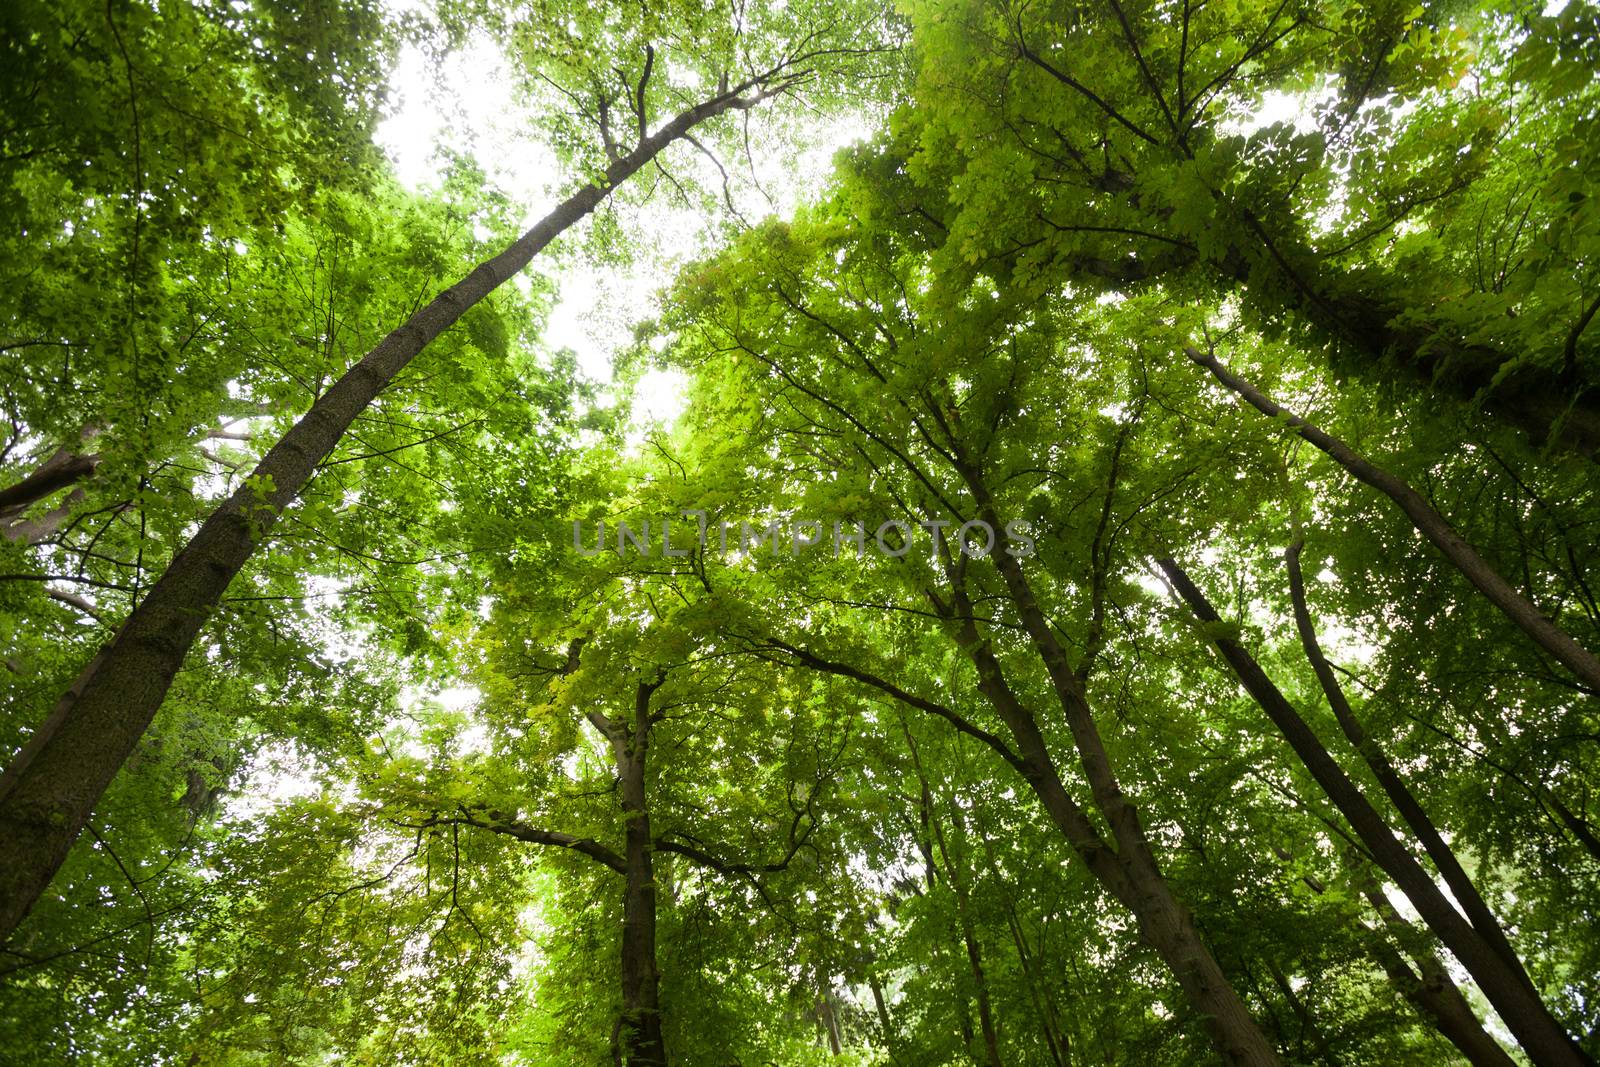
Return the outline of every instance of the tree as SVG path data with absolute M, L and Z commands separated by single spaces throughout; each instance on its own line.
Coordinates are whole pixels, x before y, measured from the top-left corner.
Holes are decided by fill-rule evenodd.
M 657 125 L 650 120 L 659 102 L 647 97 L 656 56 L 648 24 L 634 28 L 646 38 L 639 72 L 624 84 L 638 135 L 625 152 L 615 138 L 607 116 L 616 91 L 602 88 L 595 102 L 608 163 L 598 178 L 584 185 L 510 245 L 430 301 L 344 373 L 261 459 L 250 477 L 205 521 L 104 650 L 93 659 L 7 768 L 0 784 L 0 823 L 9 876 L 0 917 L 0 935 L 10 936 L 65 857 L 94 805 L 149 724 L 201 626 L 234 577 L 356 417 L 421 350 L 594 208 L 607 194 L 701 124 L 730 111 L 746 110 L 819 74 L 816 66 L 842 51 L 818 31 L 740 80 L 728 74 L 735 60 L 748 58 L 746 50 L 710 59 L 718 89 Z
M 1592 110 L 1579 103 L 1592 88 L 1577 71 L 1592 68 L 1593 8 L 1577 4 L 1554 16 L 1401 4 L 1167 8 L 1116 1 L 1089 7 L 978 2 L 918 22 L 926 71 L 908 148 L 915 175 L 932 172 L 961 183 L 962 198 L 928 214 L 951 258 L 989 269 L 1114 286 L 1191 278 L 1213 291 L 1232 292 L 1258 325 L 1327 352 L 1336 366 L 1377 379 L 1426 387 L 1486 410 L 1544 443 L 1591 455 L 1600 439 L 1586 400 L 1593 282 L 1588 266 L 1594 231 L 1590 197 L 1576 195 L 1571 175 L 1586 166 Z M 1302 121 L 1238 121 L 1276 93 L 1296 102 Z M 1461 89 L 1470 83 L 1485 90 L 1469 100 Z
M 424 15 L 259 3 L 8 10 L 3 208 L 13 222 L 0 403 L 12 426 L 0 457 L 0 738 L 15 782 L 108 780 L 49 887 L 0 948 L 0 1025 L 29 1062 L 505 1064 L 511 1062 L 906 1064 L 1590 1062 L 1600 1051 L 1600 866 L 1593 451 L 1593 5 L 1543 12 L 1490 4 L 913 2 L 893 17 L 843 4 L 605 9 L 441 3 Z M 445 155 L 434 186 L 402 190 L 370 142 L 397 46 L 429 65 L 462 42 L 501 49 L 574 198 L 535 231 L 469 154 Z M 674 245 L 609 382 L 589 382 L 544 327 L 568 265 L 639 257 L 659 225 Z M 122 730 L 91 767 L 75 710 L 44 732 L 50 705 L 110 637 L 91 702 Z M 789 205 L 767 165 L 851 128 L 867 132 Z M 425 298 L 463 275 L 481 298 L 423 348 L 393 324 L 460 312 Z M 527 285 L 474 269 L 546 238 L 571 215 Z M 165 617 L 178 635 L 139 674 L 122 654 Z

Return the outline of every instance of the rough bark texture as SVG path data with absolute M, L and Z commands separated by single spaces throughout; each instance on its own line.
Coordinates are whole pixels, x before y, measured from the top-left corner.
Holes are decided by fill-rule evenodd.
M 59 868 L 102 794 L 150 725 L 189 649 L 229 585 L 352 422 L 414 357 L 470 308 L 519 271 L 560 234 L 589 214 L 607 194 L 704 120 L 730 110 L 748 108 L 774 91 L 750 81 L 681 113 L 611 165 L 602 180 L 573 194 L 513 243 L 432 300 L 349 369 L 263 457 L 250 480 L 206 519 L 105 649 L 90 662 L 0 778 L 0 944 L 10 937 Z
M 1456 532 L 1449 522 L 1406 482 L 1365 459 L 1340 439 L 1287 412 L 1246 381 L 1233 374 L 1213 356 L 1190 346 L 1184 351 L 1191 360 L 1210 371 L 1217 380 L 1269 417 L 1282 418 L 1300 437 L 1322 450 L 1354 477 L 1388 495 L 1411 520 L 1414 526 L 1489 600 L 1549 655 L 1568 668 L 1591 692 L 1600 693 L 1600 660 L 1548 619 L 1501 576 Z
M 1211 639 L 1247 692 L 1255 699 L 1387 875 L 1393 879 L 1440 941 L 1456 955 L 1532 1059 L 1539 1064 L 1576 1065 L 1592 1063 L 1550 1013 L 1519 967 L 1513 969 L 1484 936 L 1455 909 L 1418 861 L 1405 848 L 1297 712 L 1241 644 L 1215 633 Z M 1221 622 L 1213 607 L 1174 559 L 1163 559 L 1158 562 L 1180 596 L 1201 623 Z

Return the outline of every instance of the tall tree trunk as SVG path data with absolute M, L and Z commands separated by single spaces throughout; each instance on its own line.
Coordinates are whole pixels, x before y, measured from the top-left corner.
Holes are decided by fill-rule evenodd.
M 1068 794 L 1050 757 L 1036 720 L 1010 689 L 988 643 L 977 633 L 970 604 L 954 579 L 956 636 L 978 667 L 979 686 L 1015 737 L 1024 775 L 1067 838 L 1111 892 L 1135 914 L 1142 936 L 1170 967 L 1196 1010 L 1205 1018 L 1215 1044 L 1226 1063 L 1278 1064 L 1282 1061 L 1199 934 L 1188 911 L 1175 896 L 1151 848 L 1138 811 L 1122 793 L 1082 684 L 1039 606 L 1017 558 L 1001 547 L 989 555 L 1000 573 L 1023 627 L 1041 660 L 1066 719 L 1095 803 L 1111 830 L 1115 847 L 1109 847 Z M 954 462 L 976 504 L 977 516 L 997 531 L 1006 528 L 977 466 L 955 445 Z
M 1115 898 L 1135 915 L 1141 936 L 1172 971 L 1195 1010 L 1204 1018 L 1223 1061 L 1232 1064 L 1277 1065 L 1280 1059 L 1201 938 L 1186 908 L 1177 900 L 1149 849 L 1140 850 L 1128 824 L 1136 818 L 1130 804 L 1117 811 L 1124 830 L 1115 847 L 1105 841 L 1066 789 L 1033 716 L 1019 702 L 1000 674 L 998 661 L 974 631 L 962 638 L 978 643 L 969 646 L 979 669 L 979 687 L 1011 731 L 1018 748 L 1019 770 L 1057 828 L 1093 874 Z M 1101 748 L 1099 766 L 1109 769 Z
M 1432 1020 L 1440 1033 L 1458 1049 L 1473 1067 L 1511 1067 L 1515 1062 L 1483 1026 L 1440 960 L 1431 952 L 1416 953 L 1413 957 L 1417 970 L 1413 971 L 1381 931 L 1373 931 L 1373 950 L 1389 979 L 1421 1013 Z M 1402 938 L 1409 930 L 1409 924 L 1398 914 L 1378 887 L 1369 880 L 1362 888 L 1363 894 L 1378 913 L 1386 928 Z
M 831 991 L 825 987 L 819 996 L 817 1005 L 819 1021 L 824 1031 L 830 1052 L 835 1057 L 842 1055 L 842 1041 L 837 1013 Z
M 622 1031 L 628 1067 L 664 1067 L 668 1062 L 662 1030 L 656 950 L 656 889 L 653 864 L 654 841 L 651 832 L 646 790 L 646 766 L 650 732 L 650 697 L 660 682 L 638 686 L 633 726 L 630 730 L 613 725 L 611 739 L 625 827 L 624 872 L 625 882 L 621 955 L 621 977 L 623 1000 Z
M 1430 952 L 1408 952 L 1417 968 L 1416 972 L 1384 932 L 1359 924 L 1370 935 L 1367 946 L 1393 987 L 1476 1067 L 1511 1067 L 1514 1062 L 1483 1026 L 1441 962 Z M 1385 930 L 1401 945 L 1410 943 L 1417 935 L 1411 924 L 1397 913 L 1364 865 L 1368 861 L 1352 846 L 1345 862 L 1357 887 L 1379 915 Z M 1326 892 L 1326 885 L 1304 873 L 1300 880 L 1319 896 Z M 1293 857 L 1287 850 L 1276 848 L 1279 858 L 1288 861 Z
M 1402 509 L 1414 525 L 1481 593 L 1548 654 L 1568 668 L 1592 692 L 1600 695 L 1600 660 L 1546 617 L 1491 567 L 1420 494 L 1400 478 L 1368 461 L 1342 440 L 1289 413 L 1249 383 L 1232 373 L 1214 356 L 1190 346 L 1184 350 L 1191 360 L 1210 371 L 1216 379 L 1268 417 L 1281 418 L 1302 438 L 1317 447 L 1357 479 L 1383 492 Z
M 1143 838 L 1134 809 L 1123 800 L 1108 819 L 1120 834 L 1115 845 L 1109 843 L 1066 788 L 1035 717 L 1011 689 L 988 641 L 977 631 L 971 607 L 958 581 L 952 581 L 949 605 L 929 593 L 955 641 L 976 668 L 978 689 L 1009 731 L 1015 751 L 1002 738 L 972 725 L 948 708 L 915 695 L 858 667 L 830 660 L 771 636 L 763 640 L 810 668 L 862 682 L 913 708 L 935 715 L 988 745 L 1010 764 L 1038 800 L 1052 824 L 1090 872 L 1136 919 L 1142 940 L 1154 950 L 1178 980 L 1188 1002 L 1204 1022 L 1224 1063 L 1275 1066 L 1282 1062 L 1200 936 L 1188 912 L 1176 898 Z M 1120 790 L 1091 720 L 1086 731 L 1080 719 L 1088 706 L 1076 705 L 1080 758 L 1101 799 L 1120 798 Z
M 15 543 L 27 545 L 36 545 L 48 540 L 56 533 L 71 515 L 72 510 L 85 498 L 85 491 L 81 486 L 72 490 L 60 503 L 41 514 L 30 518 L 24 516 L 7 521 L 0 516 L 0 536 Z M 18 509 L 19 515 L 27 509 Z
M 1406 849 L 1296 711 L 1242 645 L 1213 631 L 1212 640 L 1247 692 L 1257 701 L 1310 773 L 1357 834 L 1378 865 L 1395 881 L 1437 937 L 1458 957 L 1532 1059 L 1541 1064 L 1579 1065 L 1592 1063 L 1552 1015 L 1520 967 L 1512 967 L 1483 935 L 1450 903 L 1418 861 Z M 1221 622 L 1213 607 L 1175 561 L 1169 558 L 1158 562 L 1182 599 L 1202 623 Z
M 746 109 L 787 87 L 789 75 L 781 68 L 717 95 L 683 112 L 613 162 L 601 180 L 574 193 L 508 247 L 436 297 L 352 366 L 264 456 L 251 478 L 210 515 L 104 649 L 86 667 L 0 777 L 0 943 L 7 941 L 59 868 L 105 790 L 146 731 L 199 632 L 229 585 L 355 418 L 425 346 L 529 262 L 553 240 L 592 211 L 606 195 L 703 121 L 728 111 Z
M 1379 744 L 1369 736 L 1350 705 L 1330 663 L 1323 654 L 1310 616 L 1299 559 L 1304 542 L 1297 539 L 1285 554 L 1296 626 L 1304 651 L 1345 736 L 1362 757 L 1395 808 L 1434 863 L 1468 919 L 1495 951 L 1531 986 L 1522 965 L 1499 922 L 1460 863 L 1455 854 Z

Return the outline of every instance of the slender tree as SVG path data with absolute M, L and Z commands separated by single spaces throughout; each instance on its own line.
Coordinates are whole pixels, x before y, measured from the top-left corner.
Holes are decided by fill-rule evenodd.
M 98 800 L 151 722 L 197 634 L 231 582 L 357 416 L 425 347 L 571 227 L 589 215 L 606 196 L 697 127 L 721 115 L 749 109 L 812 78 L 835 51 L 808 42 L 765 70 L 722 85 L 713 93 L 650 130 L 648 93 L 655 52 L 648 45 L 644 67 L 630 90 L 639 138 L 628 152 L 618 151 L 606 126 L 606 145 L 613 158 L 600 178 L 573 193 L 512 244 L 433 299 L 350 368 L 264 456 L 249 479 L 207 519 L 107 645 L 83 671 L 0 777 L 0 938 L 9 937 L 61 865 Z
M 1268 716 L 1386 874 L 1393 878 L 1430 928 L 1461 961 L 1528 1053 L 1542 1063 L 1579 1065 L 1593 1062 L 1555 1019 L 1503 937 L 1496 924 L 1490 932 L 1476 927 L 1455 908 L 1317 737 L 1315 733 L 1245 648 L 1232 638 L 1213 629 L 1211 640 L 1239 681 Z M 1176 561 L 1168 557 L 1157 562 L 1176 592 L 1201 624 L 1221 624 L 1215 609 Z
M 1543 650 L 1568 669 L 1593 693 L 1600 693 L 1600 660 L 1570 637 L 1500 575 L 1421 494 L 1403 480 L 1366 459 L 1345 442 L 1284 409 L 1245 380 L 1228 370 L 1213 354 L 1188 345 L 1184 351 L 1188 358 L 1210 371 L 1217 380 L 1268 418 L 1281 419 L 1289 429 L 1325 453 L 1354 477 L 1386 494 L 1407 516 L 1415 527 L 1497 608 Z

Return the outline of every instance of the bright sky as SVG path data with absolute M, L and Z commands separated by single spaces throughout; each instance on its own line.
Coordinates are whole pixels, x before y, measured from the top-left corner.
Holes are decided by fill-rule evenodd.
M 493 182 L 524 207 L 525 225 L 542 216 L 572 185 L 549 149 L 538 139 L 538 122 L 517 99 L 506 59 L 491 40 L 475 40 L 436 72 L 421 49 L 407 47 L 391 80 L 393 113 L 378 129 L 378 141 L 394 161 L 399 179 L 411 189 L 427 188 L 441 177 L 439 147 L 473 154 Z M 626 214 L 637 247 L 644 250 L 633 265 L 623 270 L 576 261 L 541 265 L 559 286 L 560 297 L 544 336 L 551 349 L 571 348 L 582 373 L 596 381 L 610 381 L 614 353 L 631 338 L 632 325 L 653 313 L 655 293 L 685 260 L 705 250 L 705 221 L 698 214 L 667 207 L 659 196 L 647 211 Z M 779 154 L 774 146 L 747 168 L 723 161 L 735 178 L 734 199 L 742 215 L 753 222 L 774 210 L 786 215 L 823 182 L 837 150 L 872 133 L 865 119 L 834 119 L 802 132 L 803 151 Z M 635 403 L 635 417 L 649 422 L 670 420 L 682 408 L 681 382 L 673 372 L 654 371 L 644 376 Z M 709 161 L 693 156 L 700 170 L 690 169 L 687 175 L 715 189 L 721 181 Z M 753 171 L 761 189 L 738 176 Z

